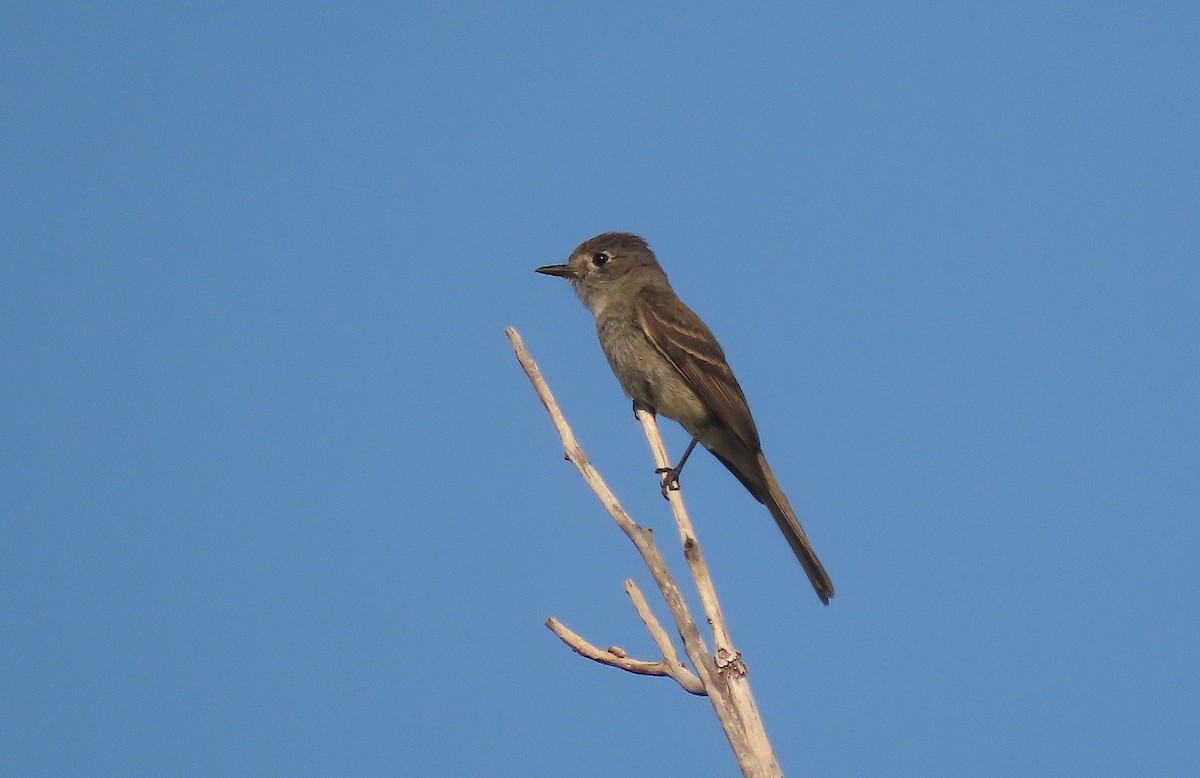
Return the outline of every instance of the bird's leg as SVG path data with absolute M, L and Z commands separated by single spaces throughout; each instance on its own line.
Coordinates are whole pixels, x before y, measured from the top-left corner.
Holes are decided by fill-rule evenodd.
M 699 436 L 694 436 L 688 446 L 677 465 L 671 468 L 657 468 L 655 472 L 663 475 L 661 490 L 664 498 L 668 498 L 668 490 L 679 490 L 679 480 L 683 467 L 699 440 Z

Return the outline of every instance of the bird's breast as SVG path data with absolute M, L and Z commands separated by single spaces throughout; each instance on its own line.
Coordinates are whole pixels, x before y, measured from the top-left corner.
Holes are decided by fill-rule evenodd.
M 626 394 L 636 402 L 680 423 L 694 435 L 707 425 L 711 413 L 674 366 L 646 336 L 634 310 L 616 312 L 610 308 L 596 318 L 597 329 L 602 348 L 610 366 Z

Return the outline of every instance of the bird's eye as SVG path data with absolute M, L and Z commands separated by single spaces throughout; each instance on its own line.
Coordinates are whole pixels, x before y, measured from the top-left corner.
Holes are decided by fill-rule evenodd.
M 593 254 L 592 261 L 594 266 L 598 267 L 602 266 L 608 262 L 610 258 L 608 254 L 603 252 Z

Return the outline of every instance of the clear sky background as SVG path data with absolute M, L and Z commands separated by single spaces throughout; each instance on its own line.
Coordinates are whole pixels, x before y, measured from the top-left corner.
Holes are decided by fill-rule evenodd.
M 683 485 L 780 761 L 790 775 L 1185 775 L 1200 769 L 1200 313 L 1200 7 L 1196 3 L 682 4 L 229 4 L 7 2 L 0 12 L 0 138 L 0 775 L 730 776 L 736 769 L 709 705 L 664 679 L 635 677 L 576 658 L 542 626 L 552 613 L 592 640 L 653 658 L 652 646 L 621 590 L 627 575 L 651 586 L 639 560 L 569 465 L 501 330 L 518 326 L 600 470 L 679 562 L 645 442 L 596 344 L 591 319 L 562 281 L 533 274 L 601 230 L 645 234 L 683 297 L 718 333 L 752 404 L 770 458 L 838 588 L 831 607 L 821 607 L 766 511 L 708 454 L 693 458 Z M 667 442 L 678 455 L 686 436 L 671 424 Z

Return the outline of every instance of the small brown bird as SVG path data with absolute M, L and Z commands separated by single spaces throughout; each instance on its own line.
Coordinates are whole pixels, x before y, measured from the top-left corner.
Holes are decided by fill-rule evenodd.
M 743 392 L 727 362 L 721 346 L 704 322 L 678 298 L 645 239 L 630 233 L 609 232 L 593 237 L 576 248 L 566 264 L 539 267 L 536 272 L 566 278 L 593 314 L 601 346 L 616 377 L 635 405 L 676 420 L 692 435 L 692 441 L 677 466 L 664 472 L 664 490 L 676 483 L 683 466 L 698 441 L 713 453 L 761 503 L 766 505 L 807 574 L 820 600 L 827 605 L 835 590 L 787 498 L 779 486 L 763 454 L 758 432 Z

